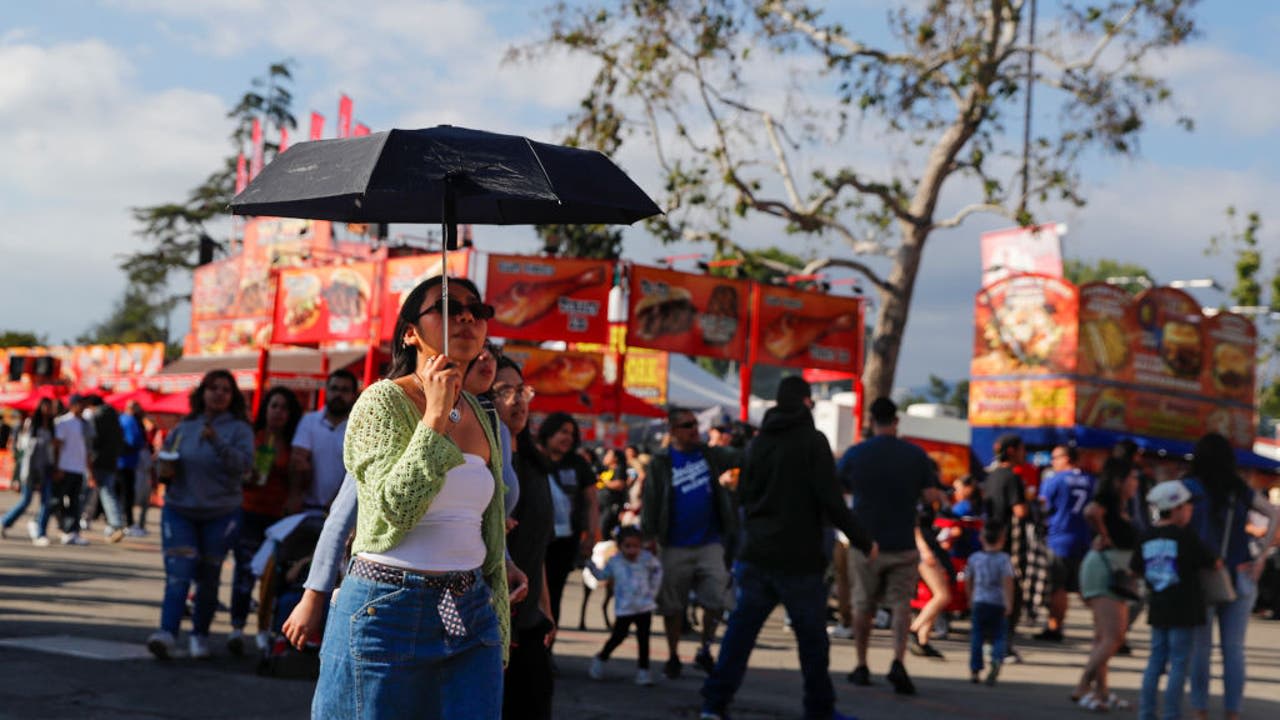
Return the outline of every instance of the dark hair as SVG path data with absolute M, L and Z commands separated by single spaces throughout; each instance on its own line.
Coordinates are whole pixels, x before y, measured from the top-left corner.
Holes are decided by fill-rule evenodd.
M 1019 435 L 1012 433 L 1008 433 L 999 437 L 996 444 L 997 457 L 1001 461 L 1009 461 L 1012 457 L 1012 451 L 1023 446 L 1023 441 Z
M 428 291 L 433 288 L 442 284 L 443 276 L 437 275 L 427 278 L 412 289 L 405 298 L 398 312 L 392 342 L 392 364 L 387 377 L 393 379 L 406 376 L 415 372 L 417 365 L 417 349 L 404 344 L 404 336 L 409 327 L 414 326 L 417 321 L 417 313 Z M 468 279 L 449 276 L 449 284 L 458 284 L 471 292 L 478 298 L 483 297 L 476 285 Z
M 791 409 L 802 407 L 805 400 L 811 398 L 811 385 L 801 377 L 792 375 L 785 377 L 780 381 L 776 392 L 775 398 L 778 408 Z
M 345 368 L 341 368 L 331 372 L 326 379 L 326 387 L 333 379 L 343 379 L 349 381 L 353 390 L 359 390 L 359 383 L 354 373 Z
M 1101 504 L 1117 501 L 1120 496 L 1121 487 L 1133 469 L 1134 465 L 1130 460 L 1120 457 L 1113 457 L 1106 459 L 1099 475 L 1094 497 Z
M 1005 530 L 1003 522 L 996 520 L 988 520 L 983 528 L 982 539 L 987 543 L 993 545 L 999 544 L 1001 537 Z
M 567 423 L 571 426 L 573 435 L 573 443 L 566 455 L 575 455 L 581 441 L 580 431 L 577 423 L 573 416 L 565 412 L 553 412 L 544 419 L 537 431 L 537 441 L 538 445 L 545 447 L 547 441 Z
M 196 418 L 204 414 L 205 408 L 203 393 L 214 380 L 222 379 L 229 383 L 232 390 L 232 397 L 228 412 L 237 419 L 248 422 L 245 397 L 239 388 L 232 373 L 225 369 L 216 369 L 208 372 L 204 375 L 200 383 L 189 395 L 189 402 L 191 411 L 187 418 Z
M 1216 432 L 1210 432 L 1201 437 L 1194 445 L 1192 459 L 1190 465 L 1190 475 L 1198 480 L 1203 486 L 1209 501 L 1211 514 L 1215 518 L 1220 518 L 1225 511 L 1228 496 L 1233 493 L 1238 496 L 1248 488 L 1238 474 L 1235 453 L 1226 437 Z
M 873 422 L 878 425 L 888 425 L 893 423 L 897 418 L 898 407 L 890 398 L 884 397 L 880 397 L 873 401 L 870 407 L 870 412 Z
M 615 542 L 620 547 L 625 540 L 632 538 L 639 538 L 643 543 L 644 534 L 640 528 L 630 525 L 619 525 L 615 531 Z
M 287 442 L 291 442 L 302 415 L 302 407 L 295 393 L 291 390 L 282 386 L 276 386 L 267 391 L 260 405 L 257 417 L 254 424 L 255 431 L 261 431 L 267 427 L 267 410 L 273 396 L 279 395 L 285 399 L 288 418 L 284 430 L 284 438 Z

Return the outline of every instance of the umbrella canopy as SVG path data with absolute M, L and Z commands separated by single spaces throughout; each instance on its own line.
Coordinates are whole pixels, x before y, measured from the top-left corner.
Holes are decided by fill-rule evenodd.
M 347 222 L 517 224 L 629 224 L 662 211 L 621 169 L 600 152 L 536 142 L 526 138 L 450 126 L 414 130 L 392 130 L 355 138 L 313 141 L 294 145 L 269 164 L 230 204 L 235 214 L 293 217 Z

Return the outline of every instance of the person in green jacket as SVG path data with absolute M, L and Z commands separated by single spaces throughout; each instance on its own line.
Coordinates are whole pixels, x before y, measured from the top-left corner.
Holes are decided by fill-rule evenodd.
M 509 637 L 509 601 L 522 599 L 528 579 L 506 560 L 501 454 L 496 433 L 475 397 L 462 390 L 463 369 L 482 351 L 493 308 L 482 302 L 477 288 L 469 280 L 449 278 L 447 298 L 439 276 L 426 280 L 409 293 L 398 313 L 390 377 L 367 388 L 350 412 L 344 450 L 345 465 L 356 480 L 359 509 L 349 571 L 329 615 L 321 651 L 321 670 L 312 706 L 312 718 L 500 718 L 503 672 Z M 448 355 L 443 354 L 447 313 Z

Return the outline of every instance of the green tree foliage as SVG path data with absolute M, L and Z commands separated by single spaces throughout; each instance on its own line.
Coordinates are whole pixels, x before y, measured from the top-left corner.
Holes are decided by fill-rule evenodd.
M 1026 222 L 1028 205 L 1058 199 L 1083 204 L 1079 160 L 1087 150 L 1133 155 L 1148 113 L 1171 98 L 1166 84 L 1143 68 L 1149 53 L 1185 43 L 1194 31 L 1190 0 L 1064 0 L 1040 15 L 1035 46 L 1025 40 L 1029 14 L 1024 0 L 899 2 L 887 13 L 891 40 L 881 45 L 861 39 L 861 30 L 830 19 L 820 4 L 803 0 L 590 0 L 553 5 L 547 35 L 532 45 L 512 51 L 514 58 L 567 50 L 596 59 L 596 76 L 571 121 L 573 135 L 582 146 L 609 147 L 636 141 L 650 148 L 663 174 L 666 215 L 646 223 L 663 240 L 708 242 L 718 254 L 753 254 L 733 241 L 733 229 L 759 215 L 778 219 L 788 232 L 814 237 L 796 270 L 805 275 L 836 267 L 860 272 L 880 296 L 864 382 L 870 395 L 887 395 L 891 387 L 925 243 L 937 229 L 956 227 L 969 215 L 983 211 Z M 1021 118 L 1028 55 L 1034 55 L 1039 115 L 1059 118 L 1034 129 L 1025 191 L 1018 186 Z M 967 202 L 948 217 L 940 212 L 943 189 L 954 187 L 950 200 L 967 194 Z M 863 153 L 844 145 L 853 127 L 874 140 Z M 886 257 L 889 271 L 882 275 L 863 260 L 867 256 Z
M 47 345 L 47 341 L 45 337 L 29 331 L 2 330 L 0 333 L 0 347 L 39 347 Z
M 127 286 L 108 317 L 92 327 L 81 337 L 81 341 L 104 342 L 127 342 L 147 340 L 167 340 L 168 314 L 187 297 L 173 295 L 168 284 L 174 273 L 189 273 L 197 264 L 201 238 L 208 238 L 224 249 L 227 243 L 214 241 L 206 225 L 216 218 L 227 216 L 227 208 L 234 192 L 237 153 L 249 144 L 253 120 L 258 117 L 266 127 L 295 129 L 298 124 L 291 112 L 292 95 L 287 85 L 292 81 L 291 61 L 271 64 L 265 76 L 252 80 L 250 89 L 226 115 L 235 121 L 230 140 L 233 150 L 205 180 L 189 192 L 185 200 L 131 209 L 144 247 L 123 257 L 120 266 L 127 276 Z M 264 159 L 269 162 L 278 151 L 278 143 L 264 141 Z

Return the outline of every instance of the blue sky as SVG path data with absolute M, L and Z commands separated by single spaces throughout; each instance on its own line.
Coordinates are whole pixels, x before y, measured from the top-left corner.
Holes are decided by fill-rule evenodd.
M 584 59 L 558 56 L 536 65 L 503 65 L 505 49 L 539 33 L 542 3 L 452 0 L 345 3 L 322 0 L 266 0 L 53 2 L 8 4 L 0 29 L 0 156 L 6 159 L 0 178 L 0 258 L 0 296 L 8 309 L 0 328 L 36 330 L 56 341 L 70 339 L 104 316 L 124 285 L 115 257 L 138 248 L 129 207 L 180 199 L 228 153 L 226 110 L 270 62 L 295 59 L 295 110 L 303 125 L 310 109 L 324 113 L 331 134 L 340 92 L 354 98 L 356 118 L 376 129 L 452 123 L 555 140 L 592 72 Z M 1203 2 L 1197 12 L 1203 34 L 1188 46 L 1154 60 L 1173 85 L 1181 109 L 1198 123 L 1191 135 L 1173 128 L 1171 112 L 1153 118 L 1138 160 L 1091 156 L 1085 165 L 1087 208 L 1040 207 L 1040 217 L 1068 223 L 1067 256 L 1092 259 L 1104 256 L 1147 264 L 1160 280 L 1213 275 L 1229 281 L 1229 262 L 1201 254 L 1207 237 L 1224 229 L 1223 210 L 1229 203 L 1268 214 L 1280 187 L 1280 94 L 1280 4 L 1234 1 Z M 967 374 L 972 296 L 978 281 L 977 235 L 1006 224 L 999 219 L 973 218 L 964 227 L 935 236 L 927 250 L 899 370 L 899 385 L 918 385 L 932 372 L 954 379 Z M 527 228 L 479 229 L 476 240 L 482 249 L 533 252 L 537 246 Z M 836 5 L 854 27 L 882 28 L 886 1 L 850 0 Z M 620 161 L 652 195 L 660 189 L 652 161 L 639 144 L 624 151 Z M 626 254 L 639 262 L 675 252 L 634 229 L 626 234 Z M 745 244 L 777 243 L 777 226 L 753 221 L 738 230 Z M 1280 242 L 1269 224 L 1263 237 L 1269 265 L 1280 259 Z M 1215 305 L 1224 299 L 1210 291 L 1201 300 Z

